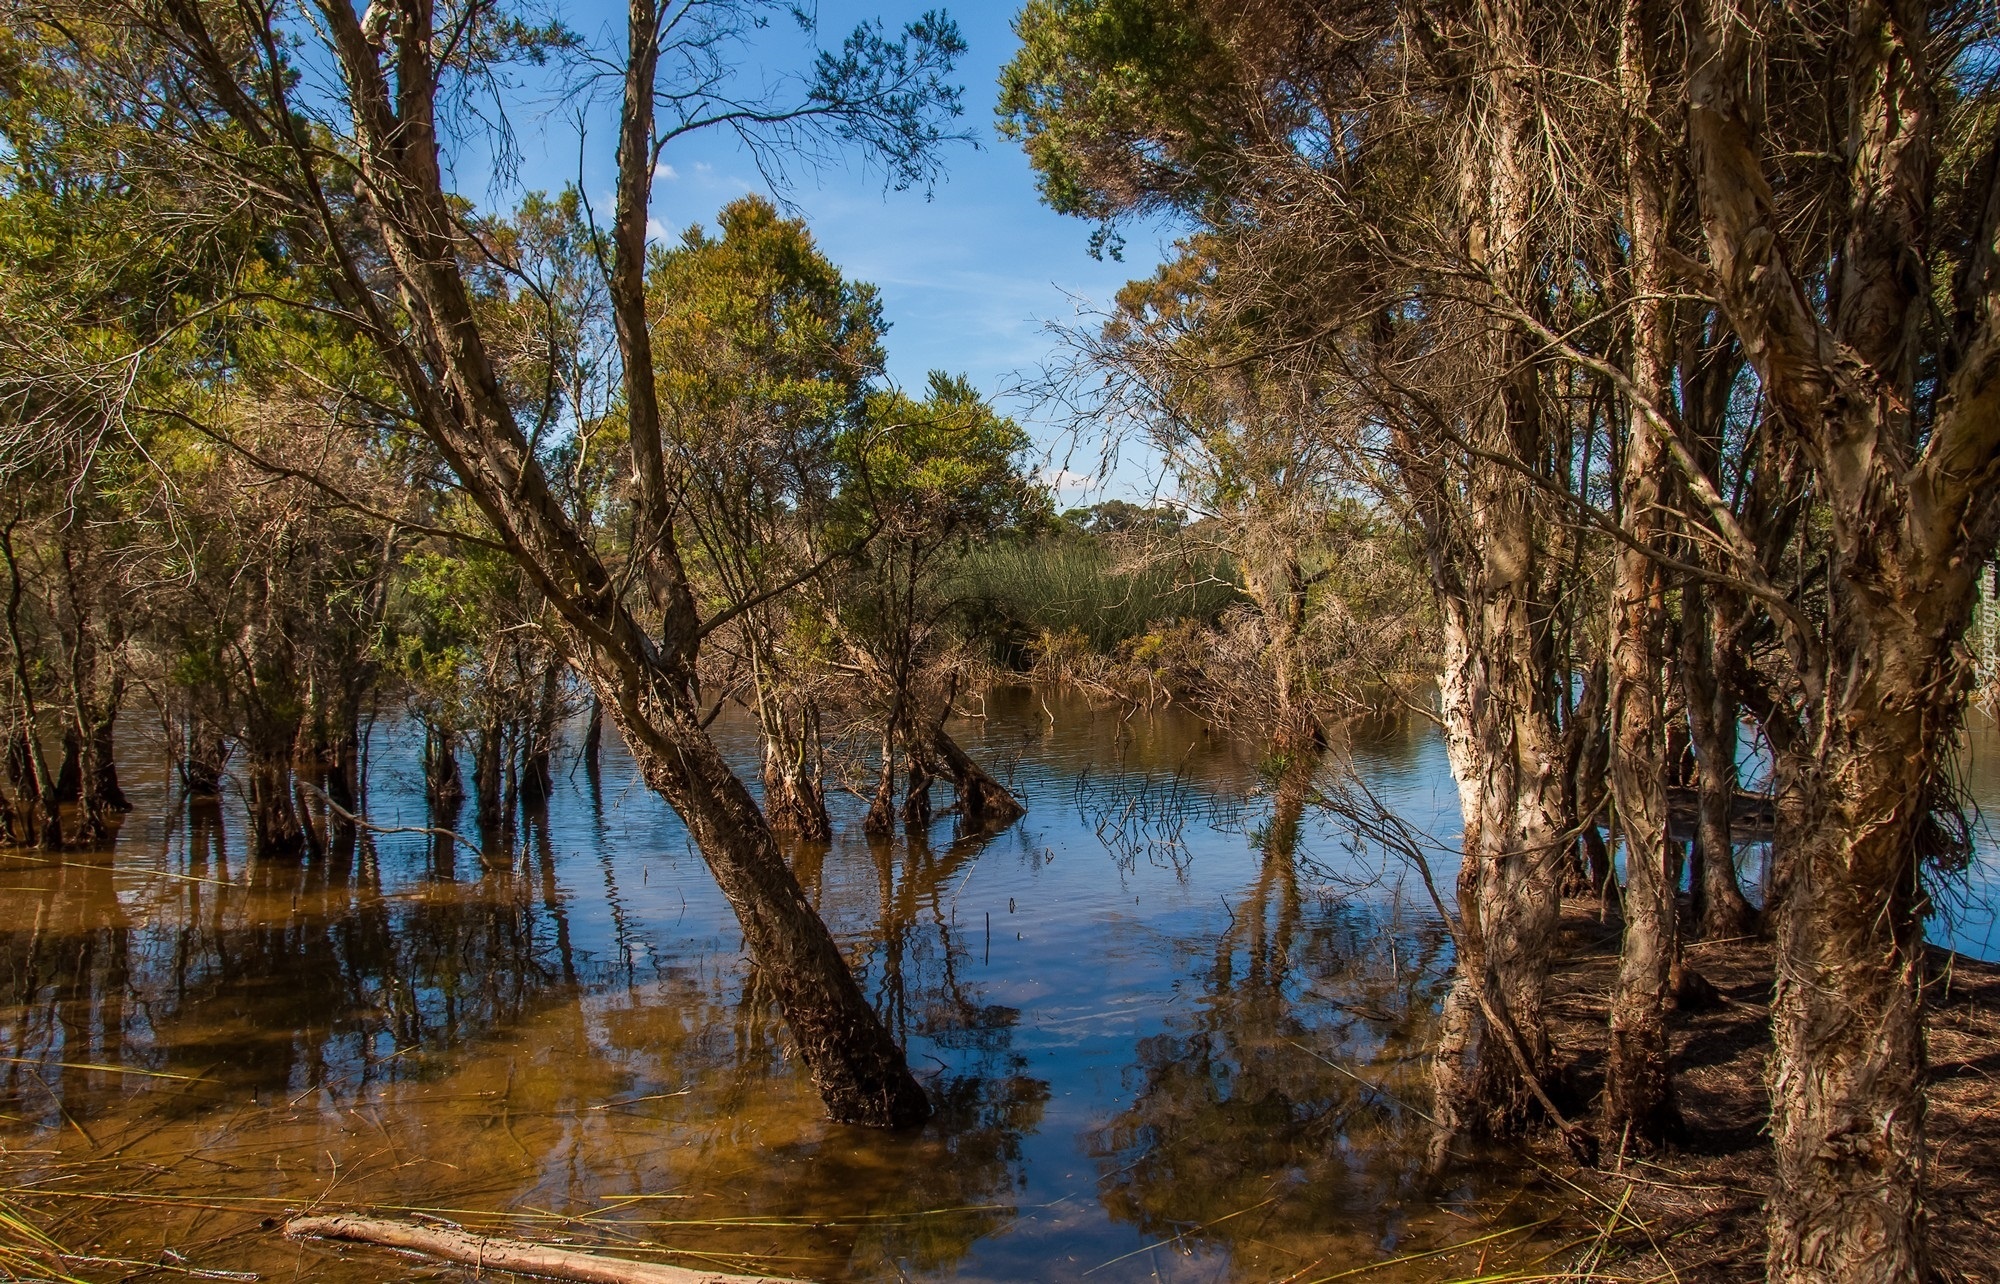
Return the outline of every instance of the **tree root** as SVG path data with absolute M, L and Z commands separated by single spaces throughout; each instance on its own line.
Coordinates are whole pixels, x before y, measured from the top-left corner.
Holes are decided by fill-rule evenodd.
M 690 1270 L 663 1264 L 626 1260 L 512 1240 L 481 1236 L 456 1228 L 344 1215 L 297 1217 L 284 1224 L 284 1234 L 291 1238 L 313 1237 L 366 1243 L 417 1252 L 482 1269 L 488 1268 L 585 1284 L 800 1284 L 804 1281 Z

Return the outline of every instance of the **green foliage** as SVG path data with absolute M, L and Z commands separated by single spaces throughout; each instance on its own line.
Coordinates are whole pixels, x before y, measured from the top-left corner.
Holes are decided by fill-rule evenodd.
M 1059 521 L 1063 526 L 1081 533 L 1112 535 L 1168 534 L 1181 528 L 1187 520 L 1183 511 L 1170 505 L 1138 505 L 1125 500 L 1111 499 L 1093 505 L 1068 509 L 1060 514 Z
M 848 280 L 820 251 L 802 220 L 782 218 L 768 199 L 749 195 L 722 208 L 719 237 L 691 226 L 678 246 L 653 253 L 647 289 L 668 468 L 688 500 L 682 525 L 707 591 L 723 604 L 744 600 L 812 562 L 839 473 L 837 458 L 842 436 L 860 430 L 869 384 L 883 366 L 881 305 L 872 286 Z
M 917 401 L 900 392 L 878 392 L 868 398 L 863 427 L 840 442 L 839 454 L 844 470 L 842 521 L 855 532 L 880 523 L 888 540 L 924 552 L 952 541 L 960 542 L 1046 521 L 1050 510 L 1047 492 L 1027 476 L 1020 460 L 1030 441 L 1016 422 L 996 413 L 965 378 L 932 371 L 925 399 Z
M 1108 655 L 1168 624 L 1188 620 L 1211 623 L 1242 598 L 1227 558 L 1213 555 L 1191 560 L 1150 560 L 1139 566 L 1121 567 L 1118 550 L 1100 540 L 1073 536 L 985 544 L 971 552 L 956 569 L 952 589 L 969 603 L 970 614 L 991 641 L 997 658 L 1019 664 L 1027 647 L 1044 637 L 1076 636 L 1098 653 Z
M 1055 210 L 1099 221 L 1092 248 L 1116 247 L 1107 225 L 1132 210 L 1201 202 L 1207 189 L 1203 166 L 1223 154 L 1242 128 L 1223 125 L 1228 116 L 1213 96 L 1238 80 L 1240 72 L 1195 5 L 1184 0 L 1031 0 L 1014 21 L 1022 46 L 1001 74 L 997 109 L 1001 135 L 1022 144 L 1036 170 L 1043 199 Z M 1158 134 L 1170 135 L 1178 144 L 1170 149 L 1153 144 Z
M 859 411 L 866 381 L 879 374 L 883 362 L 881 305 L 873 286 L 848 281 L 819 250 L 802 220 L 785 218 L 762 196 L 746 196 L 725 206 L 718 217 L 722 235 L 714 238 L 698 226 L 689 228 L 674 249 L 655 252 L 649 267 L 648 298 L 659 367 L 659 396 L 684 449 L 703 448 L 719 433 L 732 434 L 732 444 L 757 444 L 798 455 Z

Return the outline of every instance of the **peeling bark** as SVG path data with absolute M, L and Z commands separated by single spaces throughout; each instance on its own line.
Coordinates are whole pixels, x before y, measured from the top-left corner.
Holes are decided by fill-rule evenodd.
M 1625 110 L 1624 157 L 1631 323 L 1630 386 L 1619 483 L 1619 522 L 1627 537 L 1615 557 L 1610 642 L 1611 782 L 1626 850 L 1623 935 L 1618 972 L 1610 1004 L 1610 1041 L 1601 1123 L 1603 1142 L 1621 1153 L 1631 1145 L 1646 1150 L 1661 1140 L 1674 1115 L 1666 1024 L 1676 946 L 1676 879 L 1669 873 L 1666 780 L 1669 769 L 1665 681 L 1666 585 L 1658 559 L 1665 551 L 1666 529 L 1662 483 L 1669 456 L 1654 419 L 1670 397 L 1670 315 L 1662 254 L 1668 232 L 1653 130 L 1658 106 L 1652 86 L 1656 17 L 1646 0 L 1630 0 L 1625 8 L 1618 73 Z

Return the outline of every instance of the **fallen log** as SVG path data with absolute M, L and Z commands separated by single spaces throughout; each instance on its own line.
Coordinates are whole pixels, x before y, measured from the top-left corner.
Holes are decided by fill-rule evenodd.
M 692 1270 L 667 1265 L 613 1258 L 515 1240 L 480 1236 L 457 1228 L 345 1215 L 295 1217 L 284 1225 L 284 1234 L 292 1238 L 311 1237 L 365 1243 L 426 1254 L 481 1269 L 491 1269 L 587 1284 L 807 1284 L 803 1281 Z

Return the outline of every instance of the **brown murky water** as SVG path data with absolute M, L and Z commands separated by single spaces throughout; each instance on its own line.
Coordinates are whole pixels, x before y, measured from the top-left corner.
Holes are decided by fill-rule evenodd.
M 1440 1186 L 1422 1178 L 1423 1051 L 1449 944 L 1414 882 L 1321 822 L 1273 823 L 1253 748 L 1171 712 L 1129 717 L 1031 692 L 998 693 L 966 739 L 1027 798 L 1030 816 L 1000 836 L 960 840 L 943 821 L 927 836 L 870 845 L 851 805 L 831 846 L 795 852 L 796 867 L 941 1107 L 920 1135 L 891 1136 L 828 1125 L 744 959 L 734 924 L 675 819 L 610 747 L 600 776 L 568 772 L 546 819 L 516 835 L 514 858 L 490 866 L 422 836 L 374 837 L 312 862 L 251 859 L 234 802 L 207 816 L 174 806 L 159 765 L 135 752 L 127 783 L 138 807 L 109 853 L 0 861 L 0 1238 L 17 1212 L 90 1261 L 68 1267 L 85 1279 L 223 1271 L 344 1281 L 454 1274 L 379 1251 L 286 1242 L 266 1222 L 309 1207 L 416 1214 L 681 1263 L 836 1280 L 1334 1280 L 1369 1266 L 1368 1280 L 1458 1278 L 1547 1255 L 1559 1231 L 1529 1230 L 1555 1203 L 1523 1159 L 1467 1167 Z M 1375 789 L 1417 822 L 1448 833 L 1457 805 L 1434 734 L 1414 728 L 1383 734 L 1355 752 Z M 424 823 L 414 746 L 386 725 L 373 738 L 368 810 L 379 825 Z

